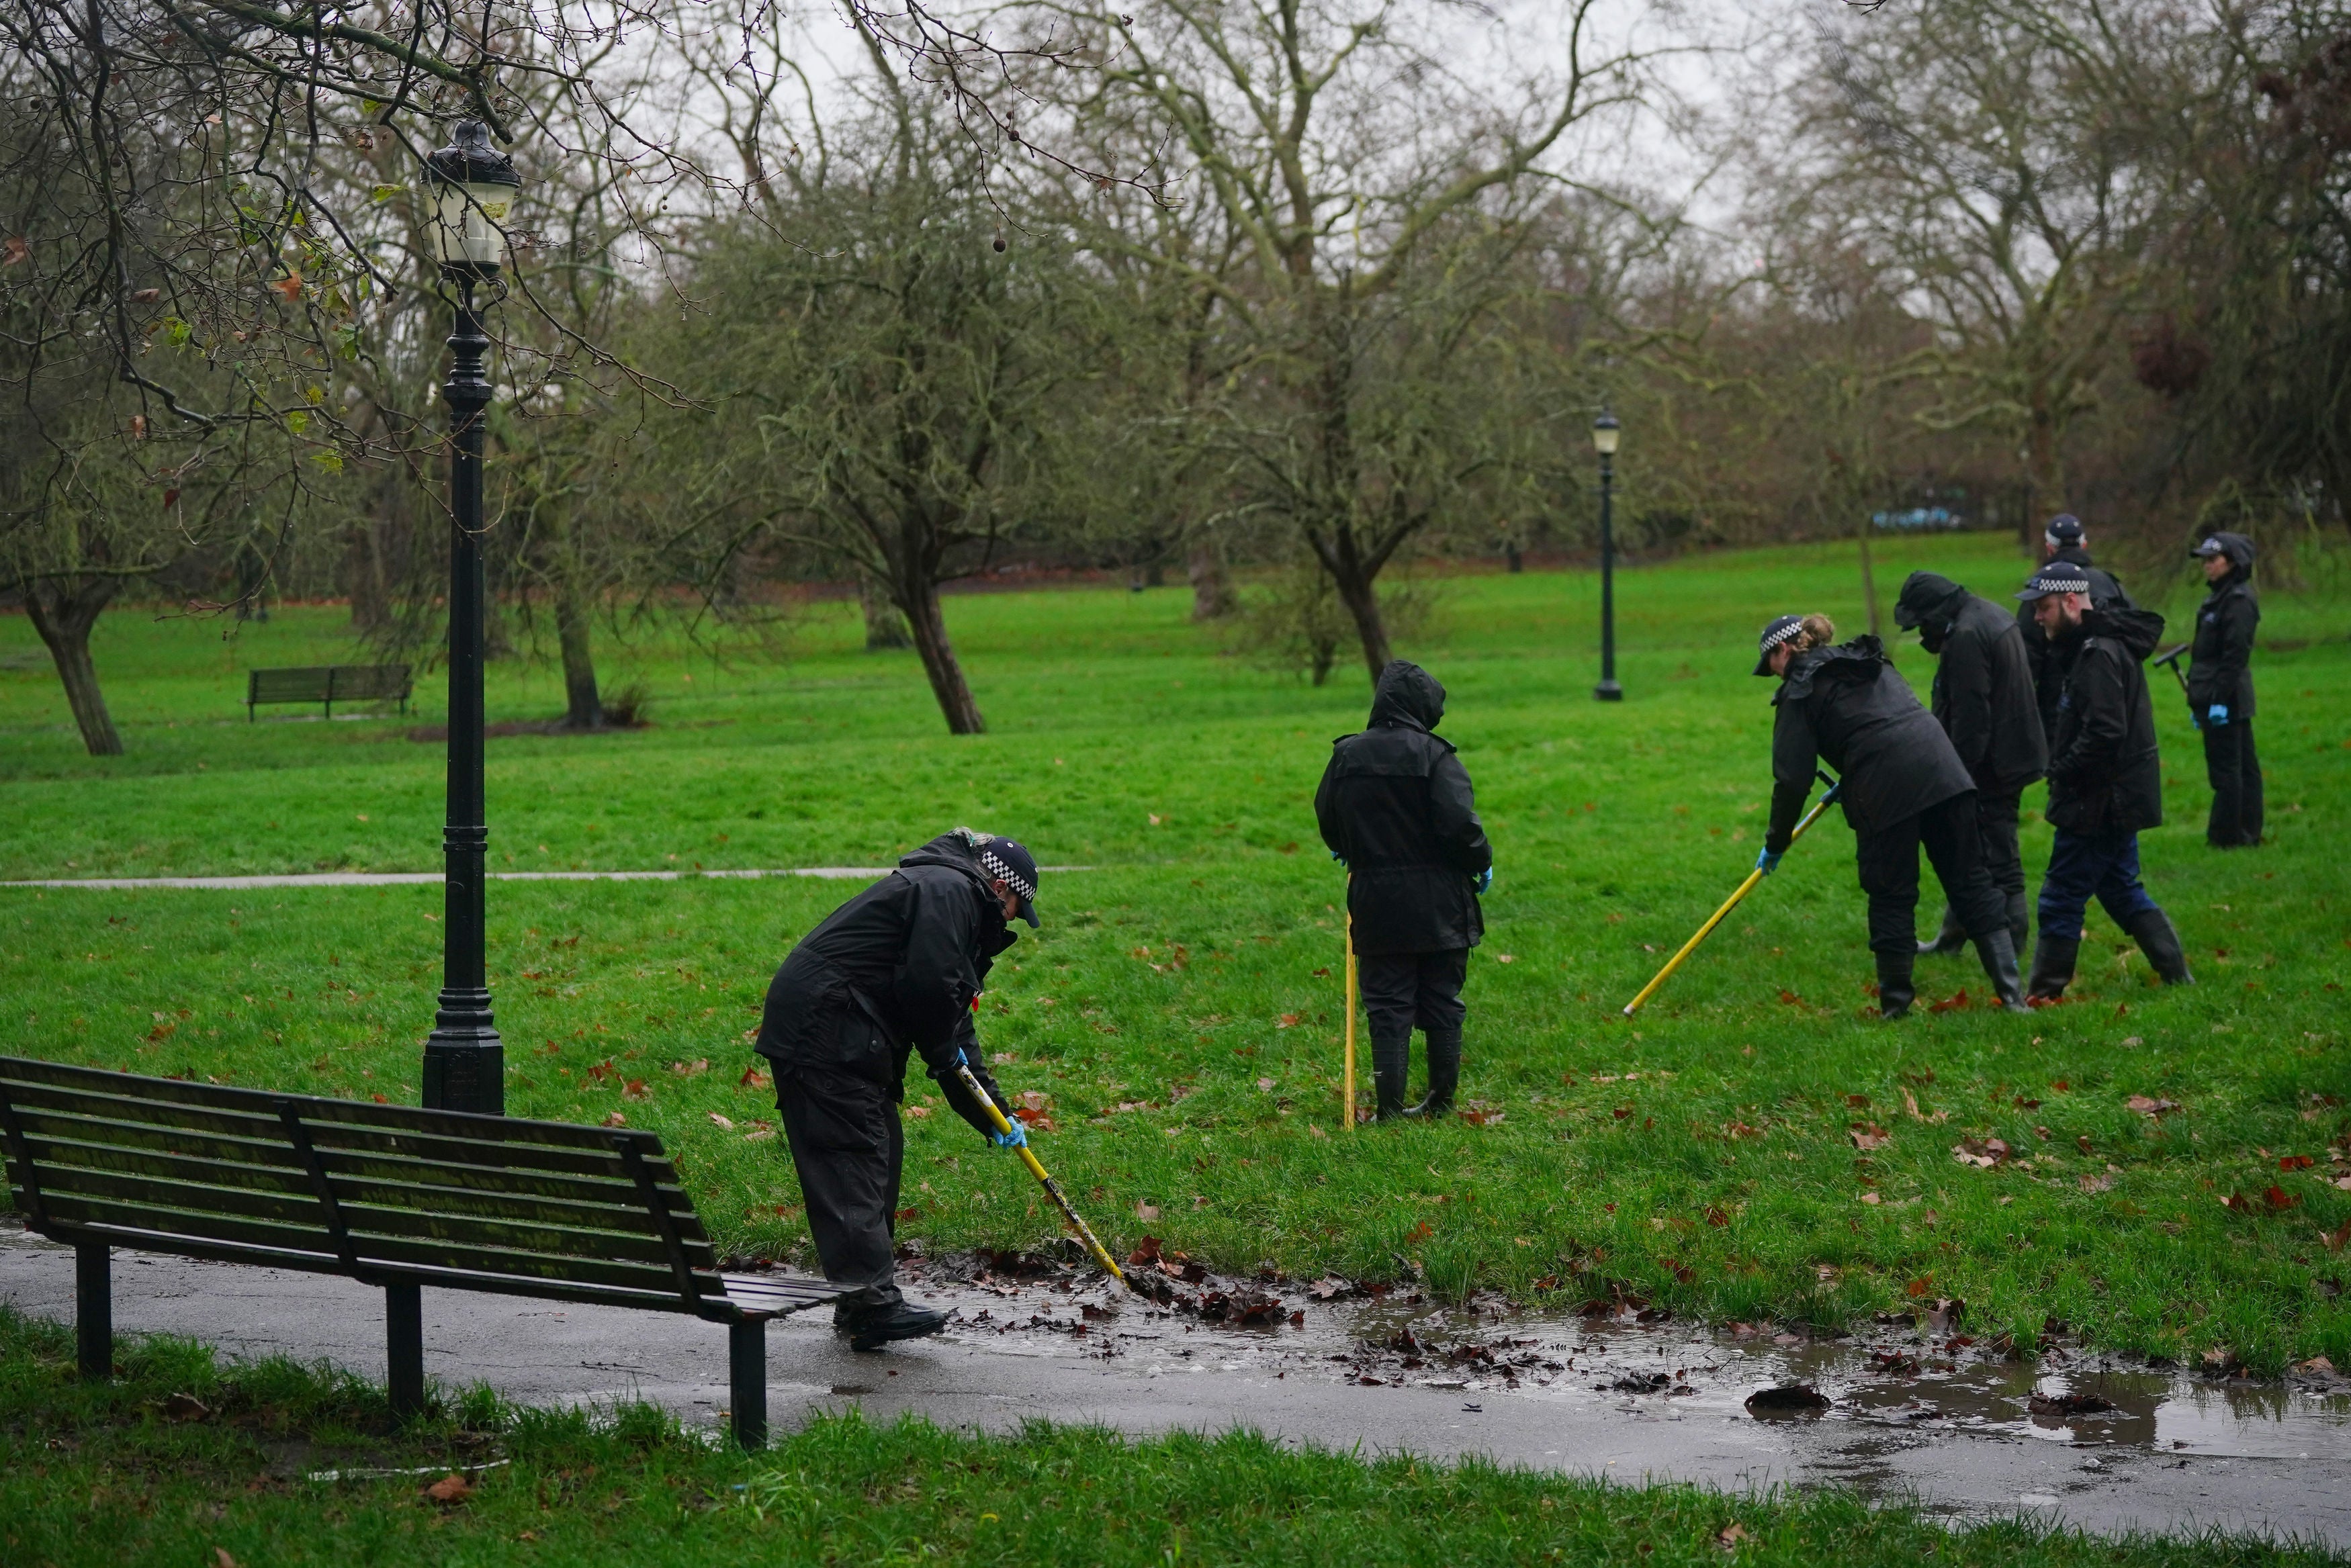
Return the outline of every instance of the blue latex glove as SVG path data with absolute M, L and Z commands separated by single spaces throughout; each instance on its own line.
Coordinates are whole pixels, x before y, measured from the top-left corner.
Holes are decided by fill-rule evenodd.
M 1344 858 L 1338 851 L 1331 851 L 1331 857 L 1333 861 L 1343 866 L 1347 865 Z
M 2227 705 L 2215 703 L 2210 706 L 2207 717 L 2208 722 L 2214 727 L 2223 727 L 2229 722 L 2229 709 Z
M 1767 848 L 1760 852 L 1755 869 L 1768 875 L 1775 871 L 1782 860 L 1783 852 L 1775 854 Z
M 1478 877 L 1475 884 L 1477 892 L 1481 895 L 1489 892 L 1494 879 L 1494 868 L 1489 865 Z
M 988 1134 L 988 1140 L 994 1147 L 1006 1148 L 1026 1147 L 1028 1142 L 1025 1127 L 1017 1118 L 1011 1121 L 1009 1131 Z

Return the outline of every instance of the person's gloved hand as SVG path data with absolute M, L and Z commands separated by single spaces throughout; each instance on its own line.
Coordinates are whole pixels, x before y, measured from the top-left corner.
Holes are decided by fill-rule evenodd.
M 2210 706 L 2207 716 L 2208 722 L 2214 727 L 2223 727 L 2229 722 L 2229 707 L 2225 704 L 2215 703 Z
M 1824 805 L 1836 802 L 1841 794 L 1844 780 L 1841 778 L 1830 785 L 1821 803 Z
M 1475 882 L 1476 890 L 1480 896 L 1489 892 L 1494 877 L 1494 867 L 1490 865 L 1479 874 Z
M 1025 1127 L 1017 1118 L 1010 1120 L 1009 1130 L 988 1134 L 988 1140 L 994 1147 L 1006 1148 L 1027 1147 L 1028 1141 Z
M 1756 869 L 1767 875 L 1774 872 L 1781 862 L 1784 852 L 1774 852 L 1767 848 L 1760 852 L 1756 866 Z
M 1333 861 L 1343 866 L 1347 865 L 1344 857 L 1335 850 L 1331 851 L 1331 857 Z

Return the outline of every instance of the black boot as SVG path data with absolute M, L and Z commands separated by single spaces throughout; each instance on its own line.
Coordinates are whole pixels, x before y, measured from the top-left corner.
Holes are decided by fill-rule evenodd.
M 2013 952 L 2020 957 L 2027 951 L 2031 927 L 2030 904 L 2025 894 L 2020 891 L 2005 895 L 2005 910 Z
M 1400 1119 L 1405 1111 L 1404 1103 L 1408 1068 L 1409 1033 L 1392 1041 L 1384 1041 L 1376 1037 L 1373 1041 L 1374 1073 L 1376 1101 L 1374 1121 L 1389 1122 Z
M 2179 939 L 2165 913 L 2158 908 L 2136 916 L 2127 930 L 2166 985 L 2194 984 Z
M 888 1344 L 937 1334 L 946 1325 L 946 1314 L 933 1309 L 902 1302 L 892 1310 L 855 1319 L 851 1333 L 852 1350 L 862 1352 L 877 1351 Z
M 1940 927 L 1936 937 L 1929 940 L 1917 942 L 1916 951 L 1920 956 L 1955 953 L 1964 947 L 1967 940 L 1966 934 L 1952 907 L 1947 903 L 1944 909 Z
M 2009 929 L 2003 927 L 1995 929 L 1989 937 L 1978 940 L 1977 945 L 1980 959 L 2003 1009 L 2012 1012 L 2028 1012 L 2018 971 L 2017 956 Z
M 1911 950 L 1891 951 L 1875 951 L 1881 1013 L 1886 1019 L 1899 1019 L 1907 1015 L 1915 998 L 1913 977 L 1915 952 Z
M 1461 1038 L 1458 1030 L 1432 1032 L 1426 1035 L 1428 1084 L 1427 1096 L 1419 1104 L 1402 1112 L 1407 1117 L 1435 1120 L 1449 1114 L 1454 1108 L 1461 1056 Z
M 2027 988 L 2027 1002 L 2055 1002 L 2061 1000 L 2066 988 L 2074 978 L 2080 940 L 2053 937 L 2044 929 L 2038 940 Z

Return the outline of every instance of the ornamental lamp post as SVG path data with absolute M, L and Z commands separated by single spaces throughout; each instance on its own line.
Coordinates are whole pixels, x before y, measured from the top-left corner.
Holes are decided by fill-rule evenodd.
M 1602 595 L 1602 679 L 1593 691 L 1596 701 L 1620 701 L 1624 694 L 1614 674 L 1613 573 L 1614 562 L 1613 530 L 1613 460 L 1619 442 L 1620 422 L 1604 405 L 1593 425 L 1593 442 L 1600 461 Z
M 436 258 L 442 277 L 456 290 L 450 375 L 443 389 L 451 414 L 450 486 L 452 569 L 448 640 L 447 805 L 444 836 L 444 974 L 433 1030 L 423 1047 L 422 1104 L 428 1108 L 503 1115 L 503 1046 L 494 1023 L 486 968 L 485 887 L 487 833 L 484 780 L 484 567 L 482 556 L 484 413 L 492 395 L 484 369 L 488 343 L 475 301 L 475 286 L 496 281 L 506 255 L 505 226 L 521 182 L 510 161 L 491 145 L 482 121 L 460 120 L 452 144 L 430 155 L 425 165 Z

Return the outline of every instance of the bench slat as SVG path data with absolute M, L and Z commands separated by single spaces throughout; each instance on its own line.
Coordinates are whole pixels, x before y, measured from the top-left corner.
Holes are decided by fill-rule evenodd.
M 96 1144 L 35 1129 L 33 1117 L 26 1117 L 26 1143 L 34 1158 L 41 1162 L 44 1178 L 51 1168 L 86 1168 L 223 1186 L 308 1194 L 308 1179 L 298 1168 L 203 1158 L 112 1143 Z
M 323 1235 L 328 1228 L 318 1199 L 310 1191 L 274 1191 L 248 1187 L 203 1185 L 159 1179 L 149 1175 L 128 1175 L 87 1167 L 44 1164 L 39 1171 L 44 1199 L 53 1205 L 68 1198 L 80 1198 L 98 1203 L 236 1216 L 319 1229 Z
M 46 1168 L 43 1172 L 43 1205 L 52 1222 L 131 1226 L 164 1236 L 179 1236 L 300 1252 L 335 1253 L 335 1241 L 319 1218 L 316 1204 L 311 1205 L 307 1225 L 241 1218 L 226 1214 L 174 1209 L 160 1203 L 141 1203 L 91 1197 L 50 1188 Z

